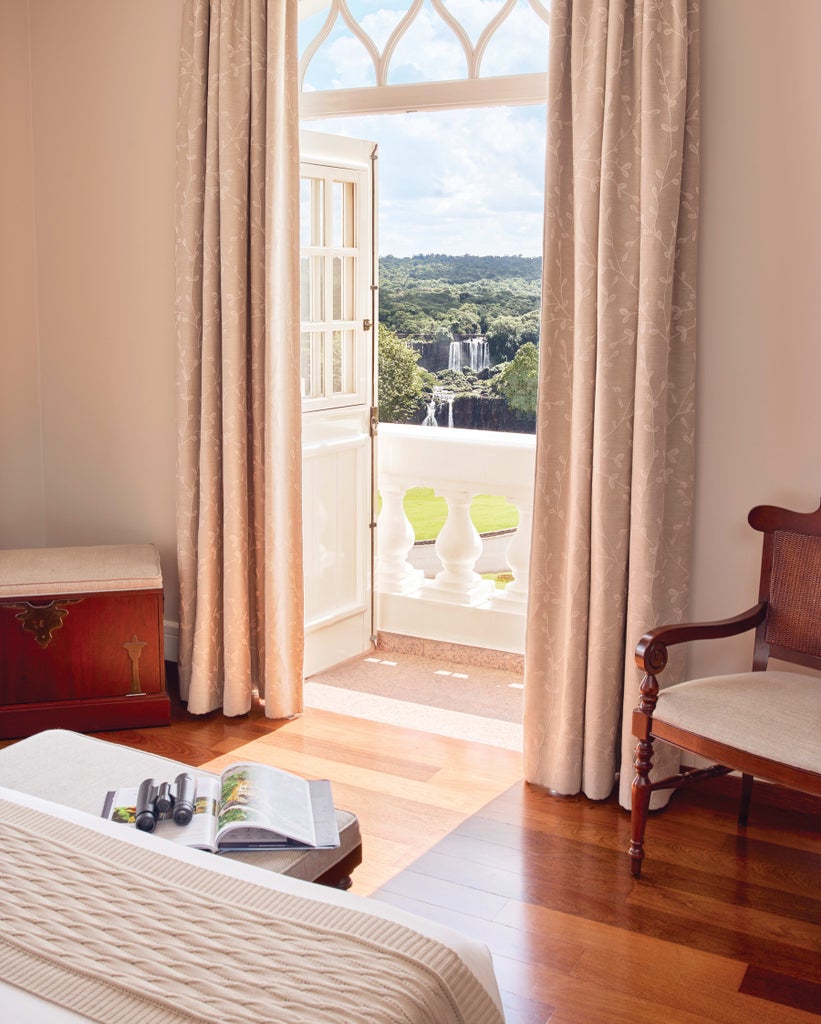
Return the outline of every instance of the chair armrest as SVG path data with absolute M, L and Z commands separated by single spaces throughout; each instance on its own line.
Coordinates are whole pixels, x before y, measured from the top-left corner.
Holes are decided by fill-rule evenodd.
M 750 609 L 731 618 L 711 622 L 678 624 L 657 627 L 647 632 L 637 644 L 635 655 L 636 663 L 641 671 L 649 675 L 656 675 L 663 670 L 667 663 L 667 647 L 693 640 L 723 638 L 740 634 L 756 627 L 763 621 L 767 608 L 767 602 L 760 602 Z

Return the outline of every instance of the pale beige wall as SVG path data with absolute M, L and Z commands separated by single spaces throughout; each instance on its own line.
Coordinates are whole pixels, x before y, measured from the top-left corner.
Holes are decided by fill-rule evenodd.
M 175 617 L 177 604 L 174 537 L 173 147 L 180 0 L 4 0 L 11 16 L 0 35 L 0 117 L 20 143 L 13 161 L 3 160 L 0 332 L 0 542 L 8 546 L 153 540 L 160 544 L 166 578 L 166 615 Z M 817 297 L 821 255 L 820 175 L 821 71 L 816 51 L 821 32 L 821 5 L 815 0 L 708 0 L 702 5 L 703 121 L 695 556 L 692 611 L 699 618 L 728 615 L 753 602 L 759 542 L 745 524 L 746 511 L 759 500 L 812 508 L 821 496 L 821 315 Z M 705 649 L 693 659 L 699 671 L 735 666 L 745 655 L 731 646 L 728 655 Z M 32 116 L 27 118 L 28 87 L 25 15 L 31 10 Z M 38 386 L 42 389 L 44 499 L 41 494 Z M 33 127 L 37 275 L 34 271 L 31 146 Z M 36 315 L 39 307 L 41 371 L 37 372 Z
M 821 98 L 821 64 L 817 55 L 821 32 L 821 4 L 816 0 L 706 0 L 702 5 L 702 198 L 698 350 L 696 520 L 691 612 L 696 620 L 732 615 L 754 604 L 757 596 L 760 537 L 745 524 L 748 510 L 757 503 L 773 503 L 810 511 L 821 501 Z M 690 664 L 696 672 L 731 670 L 750 657 L 750 641 L 740 639 L 721 646 L 700 645 Z
M 44 542 L 44 512 L 42 476 L 34 232 L 34 208 L 29 57 L 28 0 L 4 0 L 0 36 L 0 135 L 3 151 L 0 161 L 0 547 L 41 546 Z
M 46 542 L 51 545 L 154 541 L 160 547 L 166 584 L 166 618 L 177 616 L 174 497 L 175 465 L 174 346 L 174 184 L 177 63 L 181 0 L 28 0 L 31 13 L 32 112 L 36 209 Z

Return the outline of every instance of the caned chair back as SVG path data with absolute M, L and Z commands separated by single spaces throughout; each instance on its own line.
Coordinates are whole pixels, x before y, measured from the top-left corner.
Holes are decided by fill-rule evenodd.
M 821 507 L 813 513 L 798 513 L 770 506 L 758 506 L 749 513 L 750 525 L 764 533 L 759 600 L 767 602 L 767 615 L 757 628 L 754 661 L 754 669 L 765 669 L 769 657 L 821 670 Z

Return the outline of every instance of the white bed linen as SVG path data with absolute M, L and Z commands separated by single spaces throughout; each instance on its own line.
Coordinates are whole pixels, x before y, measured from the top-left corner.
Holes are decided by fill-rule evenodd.
M 199 865 L 207 864 L 210 869 L 223 874 L 261 884 L 276 890 L 350 908 L 402 924 L 448 946 L 458 954 L 501 1010 L 501 1001 L 489 951 L 484 945 L 442 925 L 408 913 L 380 901 L 306 882 L 249 865 L 229 858 L 174 845 L 150 834 L 137 832 L 86 813 L 0 786 L 0 798 L 71 821 L 102 833 L 115 834 L 119 840 L 143 845 L 148 844 L 166 856 Z M 45 1001 L 0 980 L 0 1003 L 4 1024 L 83 1024 L 86 1018 Z

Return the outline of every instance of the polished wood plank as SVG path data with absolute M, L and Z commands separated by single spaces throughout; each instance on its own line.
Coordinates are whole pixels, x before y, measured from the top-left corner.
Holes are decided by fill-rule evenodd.
M 769 970 L 763 967 L 750 967 L 745 974 L 740 991 L 746 994 L 768 1000 L 775 999 L 784 1004 L 815 1013 L 821 1012 L 821 984 L 804 979 L 785 975 L 775 970 Z
M 738 780 L 724 778 L 676 795 L 669 808 L 651 816 L 643 878 L 634 880 L 628 871 L 629 815 L 614 802 L 556 798 L 522 781 L 520 756 L 512 752 L 311 709 L 286 723 L 267 720 L 259 703 L 241 717 L 190 716 L 172 692 L 172 721 L 169 727 L 101 733 L 102 738 L 212 769 L 247 756 L 332 781 L 336 802 L 358 813 L 363 834 L 364 862 L 354 873 L 354 892 L 372 896 L 448 925 L 486 943 L 492 951 L 509 1024 L 634 1024 L 638 1020 L 663 1020 L 667 1024 L 804 1024 L 818 1020 L 821 905 L 821 801 L 776 788 L 756 785 L 749 827 L 739 833 L 735 820 Z
M 625 853 L 629 818 L 613 801 L 559 800 L 519 783 L 498 797 L 376 894 L 424 913 L 435 904 L 476 919 L 470 933 L 485 940 L 497 956 L 498 973 L 510 990 L 557 1006 L 549 1021 L 635 1020 L 640 1016 L 677 1021 L 770 1022 L 807 1020 L 808 1009 L 821 1010 L 815 1000 L 821 938 L 821 905 L 818 900 L 821 865 L 817 841 L 821 819 L 818 802 L 808 799 L 795 808 L 789 832 L 803 840 L 815 833 L 816 853 L 799 848 L 792 857 L 783 834 L 772 844 L 758 843 L 766 866 L 725 849 L 720 872 L 684 870 L 677 845 L 687 823 L 697 829 L 706 795 L 692 808 L 684 798 L 654 818 L 655 865 L 640 881 L 628 875 Z M 583 948 L 582 954 L 570 968 L 546 956 L 540 963 L 520 954 L 511 959 L 505 928 L 525 937 L 552 934 Z M 705 842 L 715 858 L 736 818 L 729 824 L 716 818 L 715 832 L 722 840 Z M 715 800 L 725 803 L 736 783 L 729 779 L 716 784 Z M 765 832 L 767 801 L 759 809 L 761 832 Z M 516 975 L 510 960 L 528 966 Z M 495 914 L 493 898 L 506 900 Z

